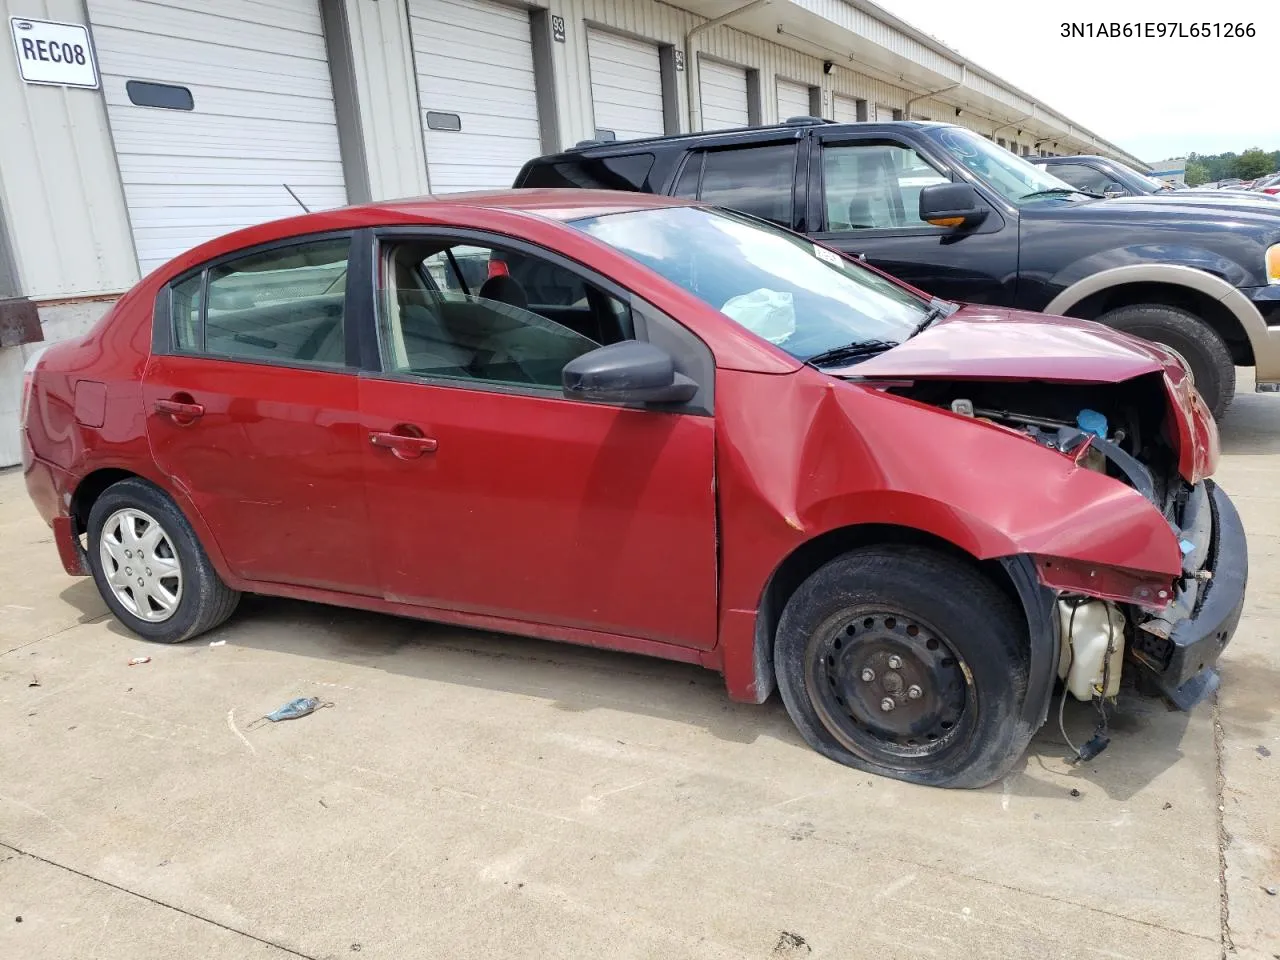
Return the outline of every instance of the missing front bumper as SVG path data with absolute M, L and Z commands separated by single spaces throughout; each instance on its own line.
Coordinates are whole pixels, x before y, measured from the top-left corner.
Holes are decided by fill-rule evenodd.
M 1208 487 L 1212 521 L 1212 535 L 1208 558 L 1203 569 L 1212 575 L 1205 581 L 1191 615 L 1177 622 L 1166 638 L 1138 630 L 1131 646 L 1131 653 L 1147 680 L 1181 709 L 1190 709 L 1217 690 L 1218 677 L 1214 666 L 1236 629 L 1243 609 L 1248 576 L 1248 562 L 1246 536 L 1237 511 L 1226 494 L 1211 481 L 1205 481 Z

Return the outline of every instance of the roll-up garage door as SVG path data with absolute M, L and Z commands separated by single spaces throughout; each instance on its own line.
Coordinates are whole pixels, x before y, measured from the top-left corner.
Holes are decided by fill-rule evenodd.
M 591 89 L 597 136 L 606 136 L 607 130 L 618 140 L 660 136 L 665 132 L 662 85 L 659 52 L 656 45 L 591 28 L 587 31 Z
M 810 89 L 808 85 L 776 79 L 778 121 L 784 121 L 792 117 L 809 116 L 813 113 L 810 97 Z
M 194 245 L 237 228 L 303 212 L 289 189 L 311 210 L 341 206 L 347 202 L 329 68 L 317 0 L 273 0 L 270 4 L 241 0 L 224 0 L 195 11 L 187 4 L 116 0 L 90 0 L 88 5 L 110 124 L 140 266 L 144 273 Z
M 703 130 L 712 130 L 749 126 L 746 70 L 741 67 L 732 66 L 700 58 L 699 67 L 699 81 Z
M 890 122 L 894 120 L 894 109 L 888 106 L 881 104 L 876 104 L 874 107 L 874 116 L 869 117 L 870 120 L 882 122 Z
M 488 0 L 409 0 L 409 14 L 431 193 L 439 194 L 469 190 L 508 188 L 525 161 L 542 154 L 529 11 Z
M 839 123 L 848 123 L 857 122 L 857 99 L 836 94 L 833 98 L 833 119 Z

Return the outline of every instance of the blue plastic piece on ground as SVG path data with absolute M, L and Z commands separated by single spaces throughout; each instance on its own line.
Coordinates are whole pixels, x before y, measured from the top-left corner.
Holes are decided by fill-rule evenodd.
M 1181 551 L 1184 556 L 1192 552 L 1195 548 L 1195 544 L 1187 539 L 1182 539 L 1179 544 Z
M 1086 408 L 1077 413 L 1077 426 L 1083 431 L 1103 439 L 1107 439 L 1108 425 L 1106 417 L 1099 412 Z
M 299 698 L 289 702 L 270 714 L 266 715 L 266 719 L 275 722 L 303 717 L 313 712 L 322 704 L 318 698 Z

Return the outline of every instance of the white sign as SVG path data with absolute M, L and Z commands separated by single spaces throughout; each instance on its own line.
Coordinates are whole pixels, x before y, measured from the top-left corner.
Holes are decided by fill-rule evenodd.
M 21 77 L 28 83 L 94 88 L 99 87 L 99 80 L 87 29 L 84 25 L 10 17 L 11 29 Z

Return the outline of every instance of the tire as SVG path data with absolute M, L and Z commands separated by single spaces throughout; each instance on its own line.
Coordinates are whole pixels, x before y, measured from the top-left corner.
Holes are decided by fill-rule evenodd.
M 1171 348 L 1184 358 L 1192 369 L 1197 389 L 1216 420 L 1222 420 L 1235 396 L 1236 378 L 1234 362 L 1224 341 L 1213 329 L 1193 314 L 1181 309 L 1155 304 L 1141 304 L 1114 309 L 1097 318 L 1100 323 Z
M 963 788 L 982 787 L 1005 775 L 1022 756 L 1035 729 L 1019 717 L 1028 686 L 1029 641 L 1025 621 L 1009 597 L 968 564 L 922 548 L 886 546 L 853 550 L 817 570 L 792 594 L 781 617 L 774 649 L 774 665 L 783 702 L 805 741 L 828 758 L 865 771 L 921 785 Z
M 141 637 L 155 642 L 175 643 L 190 639 L 221 624 L 233 613 L 241 595 L 223 584 L 185 517 L 168 496 L 145 480 L 134 478 L 116 483 L 105 490 L 93 504 L 88 521 L 88 561 L 99 592 L 119 621 Z

